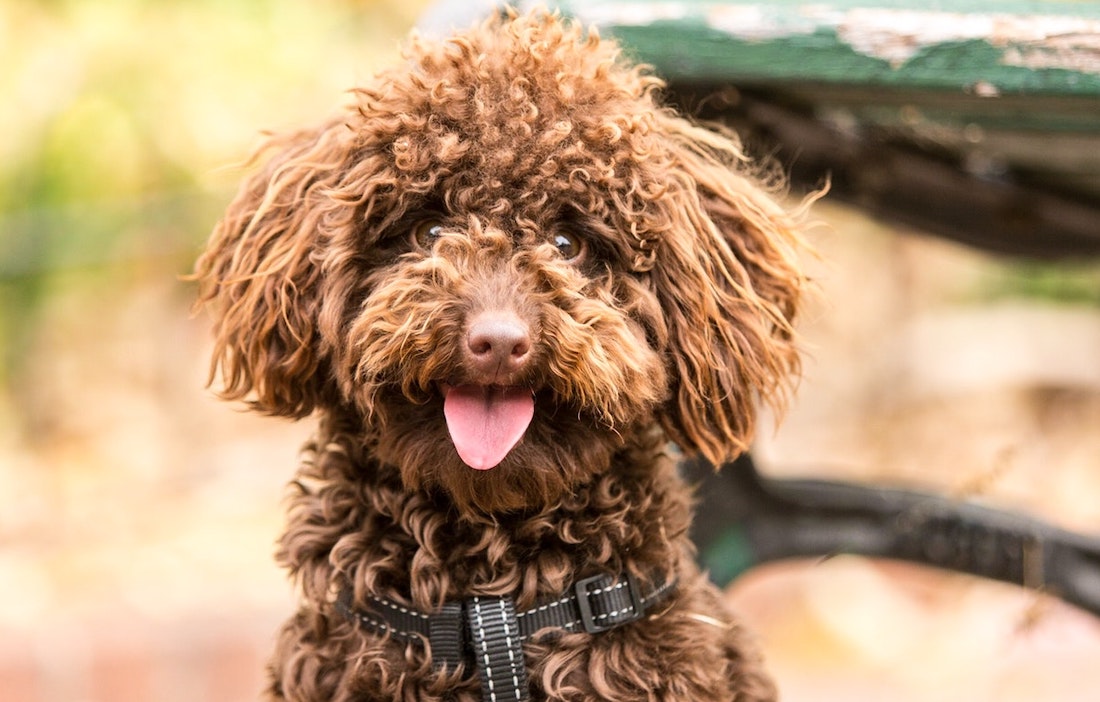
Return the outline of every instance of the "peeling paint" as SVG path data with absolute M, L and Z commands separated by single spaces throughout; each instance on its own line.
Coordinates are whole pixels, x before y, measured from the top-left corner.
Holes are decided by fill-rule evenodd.
M 848 12 L 836 28 L 838 38 L 859 53 L 886 61 L 896 68 L 902 66 L 926 48 L 947 43 L 990 39 L 996 22 L 989 16 L 937 12 L 933 13 L 909 10 L 856 9 Z
M 1059 16 L 993 14 L 970 14 L 905 10 L 855 9 L 846 13 L 843 21 L 836 26 L 837 36 L 858 52 L 887 61 L 895 67 L 903 65 L 926 48 L 957 42 L 982 41 L 1004 50 L 1003 64 L 1033 68 L 1062 68 L 1079 72 L 1100 73 L 1100 21 L 1083 18 Z
M 1030 45 L 1010 48 L 1004 54 L 1003 61 L 1005 65 L 1023 67 L 1031 69 L 1060 69 L 1089 74 L 1100 75 L 1100 34 L 1083 37 L 1061 37 Z
M 570 6 L 571 13 L 586 23 L 591 23 L 600 26 L 645 26 L 660 21 L 679 21 L 689 18 L 693 12 L 692 6 L 685 2 L 643 2 L 600 3 L 590 4 L 583 7 Z M 521 3 L 521 7 L 540 6 L 538 2 Z
M 809 7 L 798 13 L 782 12 L 777 8 L 760 4 L 722 4 L 706 8 L 705 17 L 705 24 L 710 28 L 736 38 L 749 41 L 765 41 L 800 35 L 810 35 L 819 29 L 826 18 L 821 16 L 823 12 L 831 14 L 819 7 Z
M 575 13 L 585 21 L 601 26 L 638 27 L 663 21 L 692 22 L 742 41 L 759 42 L 831 32 L 843 44 L 859 54 L 884 61 L 898 69 L 929 48 L 963 42 L 981 41 L 1004 51 L 1002 65 L 1034 69 L 1055 68 L 1100 75 L 1100 19 L 1062 15 L 935 11 L 865 7 L 843 8 L 826 2 L 797 4 L 684 2 L 647 2 L 638 0 L 575 6 Z

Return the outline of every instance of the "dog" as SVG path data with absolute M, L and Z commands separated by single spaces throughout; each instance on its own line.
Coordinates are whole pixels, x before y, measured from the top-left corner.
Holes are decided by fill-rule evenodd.
M 507 11 L 441 41 L 411 36 L 402 63 L 355 91 L 349 108 L 318 126 L 271 137 L 195 265 L 199 302 L 214 318 L 212 377 L 221 395 L 269 415 L 320 420 L 290 488 L 288 525 L 276 555 L 296 583 L 301 607 L 281 630 L 269 669 L 268 699 L 297 701 L 448 700 L 766 701 L 777 694 L 754 643 L 697 566 L 689 536 L 693 492 L 677 472 L 678 457 L 697 454 L 717 465 L 747 450 L 760 401 L 782 408 L 801 363 L 793 326 L 807 282 L 799 264 L 804 242 L 798 208 L 781 207 L 777 193 L 727 130 L 695 123 L 659 103 L 664 84 L 646 68 L 626 60 L 617 44 L 554 13 Z

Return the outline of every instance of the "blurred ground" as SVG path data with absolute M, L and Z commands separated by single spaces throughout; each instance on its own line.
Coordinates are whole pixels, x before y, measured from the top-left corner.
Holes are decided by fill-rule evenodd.
M 344 90 L 396 54 L 396 35 L 412 22 L 418 3 L 349 2 L 127 3 L 32 5 L 0 2 L 0 87 L 23 108 L 0 117 L 7 132 L 20 136 L 1 147 L 0 248 L 0 486 L 0 700 L 16 702 L 239 701 L 256 699 L 272 634 L 291 606 L 292 593 L 270 559 L 282 519 L 280 499 L 309 426 L 251 416 L 217 401 L 204 388 L 208 350 L 205 320 L 189 316 L 191 288 L 180 280 L 240 174 L 217 168 L 243 158 L 258 131 L 325 116 Z M 783 428 L 760 437 L 759 456 L 766 470 L 917 486 L 1036 514 L 1069 528 L 1100 534 L 1100 281 L 1096 266 L 1020 266 L 878 224 L 828 203 L 817 212 L 830 226 L 815 239 L 823 260 L 814 264 L 822 292 L 805 318 L 806 378 Z M 737 582 L 730 597 L 761 638 L 786 700 L 1100 700 L 1100 623 L 1041 595 L 896 565 L 836 559 L 764 569 Z

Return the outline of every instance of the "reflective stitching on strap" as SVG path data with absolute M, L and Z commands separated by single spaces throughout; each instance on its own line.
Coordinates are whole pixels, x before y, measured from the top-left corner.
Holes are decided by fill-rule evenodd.
M 468 615 L 472 641 L 475 651 L 475 660 L 481 677 L 483 698 L 489 702 L 527 702 L 529 698 L 526 671 L 513 601 L 508 597 L 490 597 L 474 596 L 469 601 Z
M 507 648 L 512 677 L 513 689 L 517 700 L 522 699 L 523 692 L 520 687 L 518 670 L 523 661 L 517 661 L 515 655 L 516 647 L 512 640 L 511 630 L 508 621 L 508 615 L 506 608 L 505 602 L 502 598 L 499 602 L 505 633 L 506 640 L 505 644 Z
M 595 588 L 589 591 L 589 595 L 596 595 L 615 592 L 629 586 L 629 582 L 625 580 L 621 580 L 611 587 L 601 588 Z
M 488 689 L 491 702 L 496 702 L 495 685 L 484 627 L 484 621 L 479 597 L 475 596 L 472 599 L 477 627 L 477 633 L 476 640 L 479 644 L 482 652 L 482 663 L 483 675 Z
M 419 618 L 423 620 L 429 620 L 430 616 L 419 611 L 408 608 L 380 597 L 371 594 L 369 597 L 371 601 L 382 606 L 401 613 Z
M 382 629 L 385 632 L 398 636 L 409 636 L 406 632 L 397 631 L 386 623 L 370 617 L 362 612 L 354 612 L 353 614 L 363 623 Z
M 399 640 L 407 642 L 421 639 L 421 635 L 415 632 L 407 632 L 396 627 L 382 617 L 373 617 L 366 612 L 353 609 L 350 604 L 350 593 L 347 594 L 346 602 L 343 593 L 335 604 L 337 609 L 345 618 L 357 620 L 361 625 L 365 625 L 369 628 L 373 628 L 383 634 L 389 635 Z M 378 598 L 371 597 L 373 601 L 384 603 Z M 398 610 L 395 606 L 389 605 L 391 609 Z M 410 612 L 406 613 L 415 614 Z
M 540 606 L 534 609 L 518 612 L 515 616 L 519 619 L 547 611 L 554 608 L 568 604 L 572 598 L 570 596 L 566 596 L 560 599 Z
M 610 594 L 626 588 L 630 585 L 627 580 L 621 580 L 614 585 L 609 587 L 599 588 L 594 588 L 588 591 L 588 596 L 597 596 L 603 594 Z M 633 605 L 625 608 L 611 611 L 606 613 L 595 615 L 592 619 L 599 621 L 609 619 L 630 613 L 634 613 L 635 610 Z

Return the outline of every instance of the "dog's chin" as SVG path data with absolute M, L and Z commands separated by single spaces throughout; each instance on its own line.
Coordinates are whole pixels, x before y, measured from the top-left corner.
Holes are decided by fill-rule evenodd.
M 565 473 L 552 467 L 534 466 L 521 456 L 533 453 L 517 447 L 496 467 L 486 470 L 474 470 L 458 459 L 443 461 L 429 467 L 402 465 L 402 479 L 407 487 L 418 489 L 441 496 L 466 518 L 495 517 L 510 514 L 524 514 L 542 511 L 557 504 L 572 484 Z
M 454 446 L 445 423 L 441 403 L 432 401 L 422 404 L 395 401 L 382 408 L 385 419 L 382 430 L 377 434 L 376 453 L 381 462 L 398 467 L 405 488 L 428 493 L 451 504 L 465 518 L 497 518 L 509 514 L 530 514 L 552 509 L 577 486 L 608 469 L 621 441 L 617 432 L 567 410 L 544 408 L 538 410 L 522 438 L 495 467 L 477 470 L 465 463 Z

